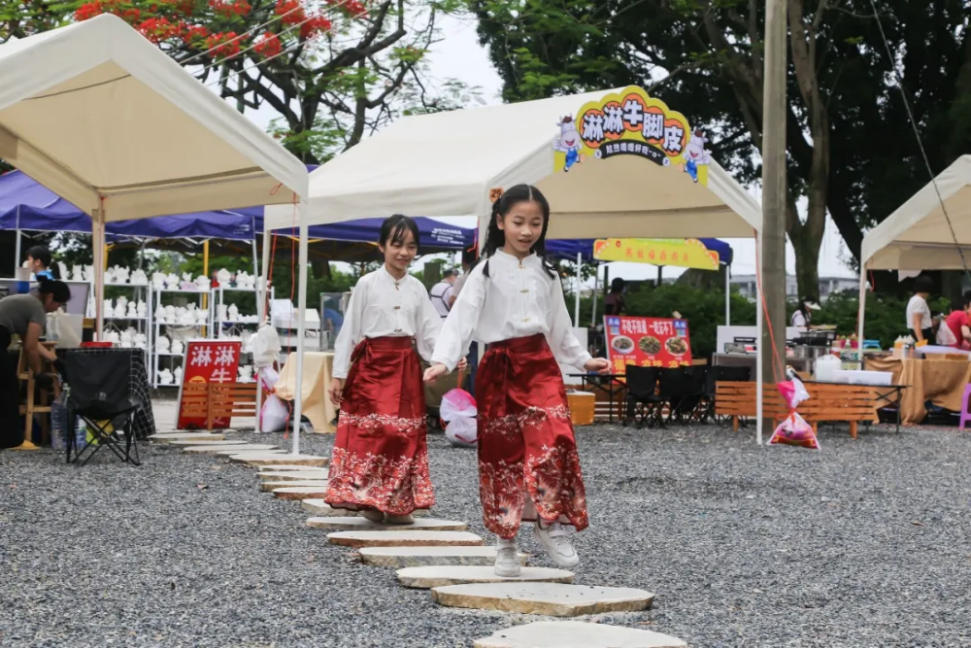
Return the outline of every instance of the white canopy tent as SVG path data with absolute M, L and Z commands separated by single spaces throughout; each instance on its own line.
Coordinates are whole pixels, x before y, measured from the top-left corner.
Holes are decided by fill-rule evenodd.
M 298 211 L 307 192 L 307 171 L 302 163 L 123 21 L 112 15 L 103 16 L 0 45 L 0 156 L 92 216 L 97 333 L 102 331 L 105 222 L 259 204 L 284 203 Z
M 581 106 L 612 91 L 604 91 L 403 118 L 310 173 L 310 194 L 302 225 L 301 243 L 305 245 L 307 225 L 400 213 L 429 216 L 474 216 L 483 232 L 491 212 L 490 190 L 506 188 L 518 183 L 536 184 L 548 198 L 552 209 L 549 238 L 634 237 L 755 237 L 761 226 L 761 206 L 716 163 L 709 164 L 706 187 L 678 169 L 629 155 L 589 160 L 572 168 L 568 173 L 554 173 L 553 139 L 564 115 L 574 115 Z M 292 211 L 278 207 L 266 207 L 266 230 L 294 226 Z
M 867 270 L 891 270 L 918 271 L 930 269 L 964 269 L 966 264 L 971 265 L 971 155 L 966 154 L 959 158 L 905 202 L 889 216 L 864 236 L 861 247 L 861 265 L 859 291 L 858 339 L 863 341 Z M 941 205 L 942 201 L 946 209 L 947 219 Z

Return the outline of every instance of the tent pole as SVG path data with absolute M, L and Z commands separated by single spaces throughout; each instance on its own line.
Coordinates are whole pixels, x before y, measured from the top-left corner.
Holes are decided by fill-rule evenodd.
M 17 271 L 20 266 L 21 260 L 21 255 L 22 251 L 21 246 L 20 211 L 20 205 L 17 206 L 17 224 L 15 232 L 15 250 L 13 277 L 18 277 Z
M 103 316 L 105 253 L 105 219 L 103 206 L 93 210 L 91 215 L 92 225 L 93 269 L 95 310 L 95 335 L 97 341 L 102 341 L 103 333 Z
M 866 270 L 865 265 L 861 264 L 859 286 L 857 336 L 859 369 L 864 369 L 863 343 L 864 339 L 864 324 L 866 296 Z
M 730 265 L 724 263 L 725 281 L 725 325 L 730 326 Z
M 763 419 L 762 415 L 763 409 L 763 350 L 764 346 L 763 335 L 763 321 L 762 294 L 757 280 L 756 282 L 756 309 L 757 313 L 756 330 L 756 440 L 760 446 L 763 442 Z M 761 237 L 756 237 L 756 246 L 761 245 Z M 755 272 L 760 272 L 761 268 L 757 267 Z
M 262 262 L 256 293 L 258 318 L 260 323 L 258 329 L 268 322 L 266 316 L 268 288 L 267 284 L 270 249 L 270 231 L 267 227 L 264 219 Z M 257 407 L 255 427 L 256 433 L 262 433 L 261 424 L 262 390 L 258 369 L 257 371 Z M 255 239 L 254 240 L 254 265 L 256 256 Z
M 253 273 L 257 280 L 255 287 L 254 296 L 256 303 L 258 320 L 261 321 L 260 312 L 260 306 L 262 290 L 260 282 L 261 278 L 258 261 L 256 237 L 255 231 L 251 242 L 253 266 Z M 254 366 L 254 377 L 256 381 L 255 430 L 257 434 L 261 433 L 260 418 L 262 403 L 262 394 L 261 381 L 259 367 Z
M 596 327 L 596 316 L 598 296 L 599 266 L 599 264 L 595 264 L 594 286 L 592 296 L 591 323 L 591 328 Z
M 299 454 L 300 427 L 302 411 L 303 365 L 303 358 L 305 343 L 305 315 L 307 296 L 308 262 L 308 226 L 305 213 L 305 203 L 301 202 L 297 208 L 300 224 L 299 234 L 298 259 L 299 276 L 297 341 L 296 352 L 296 373 L 294 403 L 293 445 L 292 454 Z
M 580 297 L 581 281 L 582 253 L 578 251 L 577 255 L 576 266 L 575 299 L 575 304 L 574 327 L 580 327 Z

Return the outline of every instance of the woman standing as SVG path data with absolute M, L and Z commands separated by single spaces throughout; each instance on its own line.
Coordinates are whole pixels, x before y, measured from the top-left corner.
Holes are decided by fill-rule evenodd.
M 418 227 L 412 219 L 398 214 L 383 221 L 378 246 L 385 259 L 381 268 L 362 277 L 354 288 L 340 333 L 335 342 L 334 368 L 329 397 L 340 407 L 336 438 L 332 453 L 326 502 L 333 507 L 360 511 L 362 516 L 373 522 L 410 523 L 413 510 L 434 505 L 434 496 L 428 468 L 425 407 L 418 352 L 429 359 L 442 322 L 422 283 L 406 273 L 418 250 Z

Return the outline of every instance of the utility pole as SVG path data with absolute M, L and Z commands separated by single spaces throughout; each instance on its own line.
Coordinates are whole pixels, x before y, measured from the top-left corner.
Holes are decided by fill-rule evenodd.
M 764 63 L 762 159 L 763 165 L 763 191 L 762 195 L 763 225 L 761 235 L 761 268 L 763 293 L 768 319 L 763 329 L 759 347 L 763 366 L 761 380 L 770 386 L 777 377 L 773 368 L 785 368 L 785 222 L 787 191 L 786 180 L 786 92 L 787 36 L 786 0 L 766 0 Z M 771 430 L 772 420 L 763 417 L 758 427 L 757 442 L 762 443 L 762 431 L 766 426 Z M 775 345 L 769 332 L 774 333 Z

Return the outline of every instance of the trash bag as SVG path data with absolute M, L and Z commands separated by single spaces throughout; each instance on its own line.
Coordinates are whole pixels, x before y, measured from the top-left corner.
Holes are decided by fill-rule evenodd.
M 251 339 L 251 344 L 253 356 L 253 364 L 258 368 L 266 367 L 271 365 L 276 361 L 281 349 L 279 337 L 275 328 L 267 324 L 265 324 L 258 329 Z
M 477 443 L 477 405 L 474 397 L 464 389 L 457 388 L 448 391 L 443 395 L 439 409 L 440 417 L 445 424 L 444 432 L 447 439 L 454 445 L 465 447 L 475 447 Z
M 290 408 L 282 399 L 271 393 L 262 404 L 260 415 L 260 429 L 264 432 L 275 432 L 285 430 L 290 418 Z
M 768 442 L 769 445 L 780 444 L 792 445 L 820 450 L 817 436 L 811 426 L 796 412 L 792 411 L 776 428 Z
M 777 388 L 785 400 L 790 411 L 796 409 L 800 403 L 810 398 L 810 396 L 801 380 L 793 375 L 790 380 L 777 383 Z

